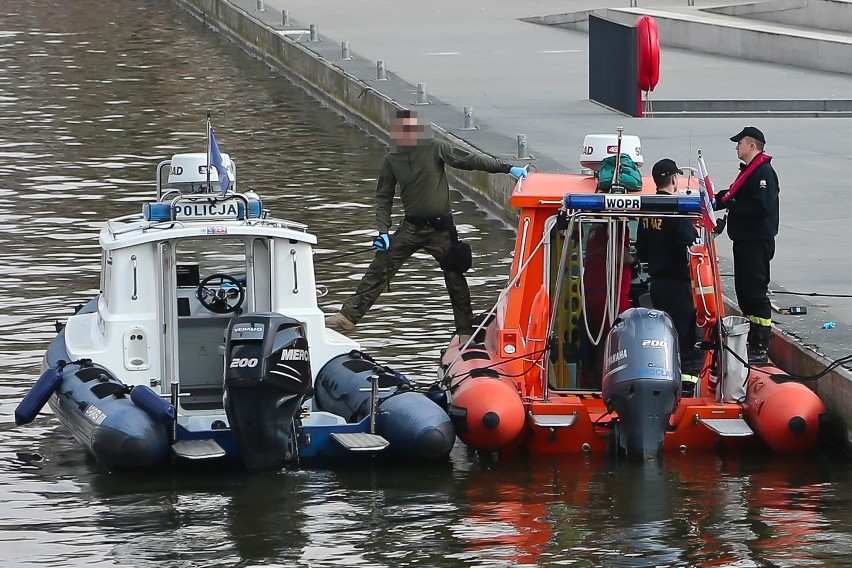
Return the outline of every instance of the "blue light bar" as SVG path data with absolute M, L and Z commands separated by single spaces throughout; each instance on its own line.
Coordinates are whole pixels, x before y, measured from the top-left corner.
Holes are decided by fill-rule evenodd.
M 178 220 L 187 221 L 234 220 L 246 220 L 245 206 L 243 200 L 218 200 L 214 199 L 213 202 L 200 201 L 180 203 L 173 208 L 170 203 L 143 203 L 143 218 L 148 221 L 163 222 Z M 263 211 L 262 201 L 251 198 L 248 202 L 248 219 L 261 218 Z
M 700 213 L 701 201 L 700 196 L 658 195 L 619 194 L 605 194 L 565 194 L 563 201 L 564 207 L 569 210 L 599 211 L 603 212 L 618 211 L 688 213 Z

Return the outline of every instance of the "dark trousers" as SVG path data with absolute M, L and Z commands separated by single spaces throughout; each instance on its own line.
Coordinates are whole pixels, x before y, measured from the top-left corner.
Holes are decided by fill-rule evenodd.
M 672 319 L 678 338 L 681 367 L 681 372 L 692 375 L 699 375 L 703 365 L 703 352 L 695 347 L 696 339 L 696 314 L 691 291 L 691 282 L 687 280 L 653 276 L 651 280 L 651 300 L 654 308 L 666 312 Z
M 771 319 L 771 307 L 768 295 L 768 288 L 770 280 L 770 261 L 774 257 L 775 247 L 774 239 L 734 241 L 733 246 L 735 289 L 739 307 L 743 314 L 751 319 L 758 318 L 763 321 L 761 325 L 768 326 Z
M 386 288 L 390 281 L 409 257 L 420 250 L 424 250 L 440 263 L 452 243 L 451 230 L 447 228 L 436 228 L 432 226 L 416 226 L 407 221 L 403 221 L 391 238 L 391 248 L 385 252 L 378 252 L 362 278 L 355 293 L 344 302 L 341 313 L 354 323 L 358 323 Z M 469 288 L 464 274 L 459 272 L 444 271 L 443 275 L 452 306 L 456 331 L 460 334 L 471 334 L 473 329 L 473 315 Z

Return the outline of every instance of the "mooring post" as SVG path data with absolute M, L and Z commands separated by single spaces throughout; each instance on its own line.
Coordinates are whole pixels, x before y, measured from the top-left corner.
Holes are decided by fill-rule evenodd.
M 286 27 L 291 25 L 290 19 L 289 10 L 285 9 L 283 10 L 282 11 L 282 25 Z
M 476 130 L 474 115 L 474 111 L 473 107 L 464 107 L 464 123 L 463 130 Z
M 315 24 L 310 24 L 309 27 L 310 32 L 310 36 L 309 41 L 312 42 L 317 42 L 319 41 L 318 36 L 317 25 Z
M 382 60 L 377 60 L 377 69 L 376 80 L 384 81 L 388 79 L 385 67 L 385 62 Z
M 528 149 L 527 139 L 525 134 L 517 134 L 517 159 L 527 159 L 530 157 Z
M 414 105 L 425 105 L 429 104 L 427 89 L 425 83 L 417 83 L 417 96 Z
M 348 41 L 341 41 L 341 60 L 351 60 L 352 58 L 350 50 L 350 45 Z

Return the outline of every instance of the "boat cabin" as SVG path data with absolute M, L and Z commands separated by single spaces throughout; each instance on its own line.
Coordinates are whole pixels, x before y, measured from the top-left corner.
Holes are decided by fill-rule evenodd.
M 317 298 L 312 249 L 317 240 L 303 224 L 272 217 L 254 191 L 238 192 L 236 185 L 236 169 L 225 153 L 223 159 L 235 183 L 223 197 L 217 175 L 207 176 L 207 154 L 178 154 L 157 167 L 157 199 L 143 205 L 142 213 L 109 220 L 98 236 L 102 250 L 100 293 L 95 312 L 71 317 L 65 331 L 69 352 L 90 357 L 118 373 L 126 385 L 145 384 L 164 395 L 170 392 L 172 381 L 180 385 L 180 415 L 209 412 L 222 415 L 225 331 L 231 318 L 242 313 L 275 312 L 285 314 L 302 322 L 310 345 L 313 373 L 341 350 L 357 348 L 357 344 L 338 334 L 326 334 Z M 250 357 L 235 364 L 253 364 Z

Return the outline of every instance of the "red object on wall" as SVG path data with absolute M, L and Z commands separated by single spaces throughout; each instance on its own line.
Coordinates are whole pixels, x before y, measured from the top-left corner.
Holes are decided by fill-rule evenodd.
M 659 35 L 656 21 L 651 16 L 643 15 L 636 19 L 638 54 L 638 78 L 640 91 L 653 91 L 659 80 L 660 64 L 660 58 Z

